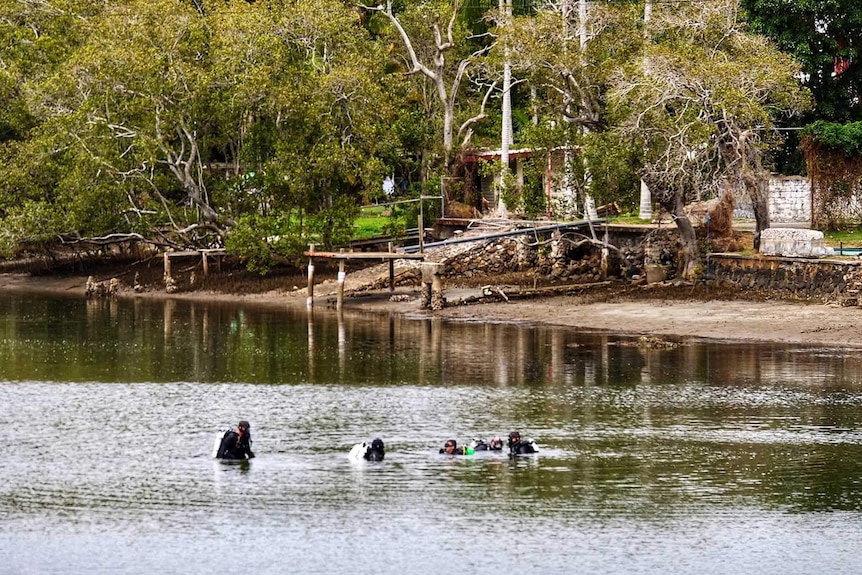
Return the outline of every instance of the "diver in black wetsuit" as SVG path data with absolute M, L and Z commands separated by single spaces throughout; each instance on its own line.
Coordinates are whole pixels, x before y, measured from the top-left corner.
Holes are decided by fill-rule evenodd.
M 514 431 L 509 434 L 508 445 L 510 454 L 527 454 L 538 453 L 532 441 L 522 441 L 519 431 Z
M 443 454 L 452 455 L 470 455 L 474 453 L 473 448 L 466 446 L 458 446 L 456 441 L 453 439 L 451 439 L 446 441 L 443 448 L 440 449 L 439 453 Z
M 256 457 L 251 450 L 251 443 L 250 426 L 249 422 L 245 420 L 240 420 L 236 431 L 232 429 L 227 431 L 223 437 L 215 458 L 230 460 L 244 460 Z
M 484 440 L 480 439 L 474 439 L 470 445 L 475 451 L 485 451 L 489 450 L 489 446 Z
M 499 436 L 495 436 L 487 443 L 481 439 L 473 439 L 470 444 L 474 451 L 501 451 L 503 447 L 503 441 Z
M 382 461 L 385 455 L 384 442 L 379 438 L 375 438 L 372 442 L 363 455 L 363 458 L 370 461 Z

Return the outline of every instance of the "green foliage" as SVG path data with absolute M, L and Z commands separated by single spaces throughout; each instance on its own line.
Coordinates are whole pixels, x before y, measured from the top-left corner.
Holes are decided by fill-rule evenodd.
M 841 152 L 846 156 L 862 156 L 862 122 L 855 122 L 847 124 L 840 124 L 819 120 L 807 126 L 802 130 L 802 137 L 810 139 L 821 146 L 825 147 L 834 152 Z
M 805 129 L 802 136 L 802 147 L 812 188 L 812 223 L 820 228 L 835 230 L 857 223 L 862 215 L 857 199 L 862 178 L 862 123 L 842 124 L 816 122 Z
M 317 243 L 328 249 L 347 245 L 353 236 L 353 222 L 358 212 L 358 206 L 355 200 L 343 195 L 336 198 L 332 205 L 323 208 L 308 216 L 308 235 L 313 238 L 320 238 Z
M 612 202 L 617 202 L 624 211 L 635 210 L 639 204 L 640 180 L 634 168 L 638 164 L 637 153 L 624 142 L 616 139 L 613 132 L 603 132 L 601 133 L 592 133 L 587 136 L 583 151 L 586 165 L 589 165 L 590 183 L 590 193 L 599 205 Z
M 402 105 L 403 81 L 383 82 L 384 68 L 379 48 L 357 26 L 356 12 L 339 0 L 322 0 L 316 3 L 232 2 L 200 4 L 174 0 L 126 0 L 108 5 L 90 0 L 55 0 L 37 3 L 0 0 L 0 37 L 11 50 L 4 52 L 0 75 L 0 94 L 14 104 L 0 111 L 0 216 L 16 214 L 16 229 L 39 220 L 20 217 L 20 203 L 28 198 L 47 211 L 62 213 L 63 232 L 83 236 L 114 231 L 134 230 L 158 242 L 165 238 L 180 245 L 219 245 L 239 220 L 247 222 L 235 239 L 256 263 L 273 247 L 263 239 L 285 228 L 283 236 L 302 240 L 275 246 L 274 253 L 290 253 L 311 234 L 327 245 L 343 241 L 352 225 L 352 211 L 373 181 L 375 191 L 388 163 L 395 163 L 402 135 L 407 141 L 421 137 L 415 122 L 393 122 Z M 252 242 L 250 220 L 261 224 L 259 242 Z M 292 214 L 290 227 L 272 213 Z
M 225 249 L 230 253 L 237 255 L 245 261 L 248 269 L 262 275 L 266 273 L 278 262 L 286 260 L 298 263 L 303 252 L 308 246 L 297 220 L 287 215 L 275 215 L 263 216 L 255 214 L 241 216 L 225 242 Z
M 9 208 L 0 228 L 0 255 L 7 257 L 14 257 L 22 249 L 38 248 L 57 241 L 59 236 L 68 231 L 63 214 L 58 212 L 52 205 L 44 202 L 26 201 L 22 205 Z
M 548 201 L 546 191 L 543 185 L 543 178 L 546 169 L 543 164 L 533 159 L 528 159 L 524 161 L 523 170 L 524 183 L 521 192 L 521 198 L 524 213 L 530 218 L 536 218 L 546 214 L 548 207 L 547 203 Z
M 458 143 L 468 140 L 496 148 L 499 141 L 499 84 L 485 102 L 486 89 L 500 78 L 502 61 L 510 60 L 517 81 L 512 90 L 517 145 L 534 149 L 521 190 L 507 177 L 502 194 L 507 204 L 532 216 L 548 210 L 542 180 L 549 158 L 558 163 L 562 147 L 573 151 L 565 168 L 580 193 L 588 189 L 597 201 L 634 205 L 640 174 L 688 194 L 709 189 L 700 183 L 720 180 L 734 162 L 717 152 L 740 135 L 739 127 L 771 127 L 775 119 L 803 107 L 793 64 L 735 22 L 736 3 L 656 3 L 646 49 L 641 2 L 606 2 L 590 5 L 591 35 L 585 49 L 565 25 L 563 13 L 525 6 L 503 27 L 494 2 L 464 4 L 454 21 L 453 44 L 438 52 L 432 26 L 445 34 L 453 2 L 396 0 L 392 5 L 421 62 L 433 68 L 440 61 L 441 85 L 424 73 L 413 73 L 404 41 L 381 12 L 360 12 L 343 0 L 298 3 L 273 0 L 201 2 L 178 0 L 0 0 L 0 102 L 0 222 L 7 254 L 16 242 L 49 242 L 58 237 L 84 237 L 133 230 L 155 241 L 191 246 L 224 244 L 260 271 L 302 252 L 309 242 L 328 247 L 344 246 L 353 234 L 357 206 L 379 196 L 383 175 L 395 173 L 413 182 L 412 194 L 439 195 L 443 173 L 449 198 L 476 191 L 449 178 Z M 841 47 L 840 37 L 853 38 L 853 28 L 840 29 L 832 24 L 857 22 L 859 9 L 838 10 L 824 4 L 831 51 L 811 55 L 821 71 L 836 53 L 859 62 L 854 43 Z M 397 234 L 416 225 L 419 203 L 394 207 L 387 229 Z M 780 12 L 779 0 L 748 0 L 752 15 Z M 428 225 L 440 203 L 426 200 L 423 212 Z M 706 86 L 704 93 L 675 93 L 678 86 Z M 856 73 L 853 67 L 833 84 L 846 87 Z M 807 16 L 812 9 L 807 0 L 789 2 Z M 781 42 L 802 46 L 797 28 Z M 635 117 L 641 122 L 637 130 L 616 130 Z M 764 137 L 755 143 L 759 151 L 774 143 Z M 684 153 L 709 148 L 691 162 Z
M 862 3 L 849 1 L 773 0 L 742 0 L 741 4 L 753 29 L 771 38 L 782 51 L 791 55 L 802 64 L 804 83 L 814 96 L 815 108 L 802 122 L 815 118 L 840 123 L 862 121 L 862 100 L 858 97 L 862 91 L 862 71 L 859 66 L 862 61 Z M 835 76 L 836 62 L 842 60 L 849 64 L 849 69 Z
M 741 4 L 753 30 L 770 38 L 780 50 L 792 56 L 802 67 L 800 76 L 805 87 L 813 94 L 814 107 L 800 118 L 787 118 L 783 125 L 795 127 L 804 126 L 813 121 L 820 120 L 828 122 L 847 123 L 862 121 L 862 66 L 862 3 L 848 1 L 775 0 L 742 0 Z M 776 168 L 784 174 L 805 174 L 805 162 L 801 156 L 798 132 L 791 132 L 780 150 L 776 152 Z M 836 75 L 836 65 L 849 64 L 847 69 Z

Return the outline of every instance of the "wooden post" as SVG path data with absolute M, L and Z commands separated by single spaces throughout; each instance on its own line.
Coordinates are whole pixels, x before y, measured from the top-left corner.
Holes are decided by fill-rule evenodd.
M 390 258 L 389 261 L 389 290 L 390 294 L 394 293 L 395 286 L 394 271 L 394 259 Z M 388 248 L 389 253 L 394 253 L 393 243 L 389 241 Z
M 163 256 L 164 264 L 164 272 L 163 279 L 167 282 L 168 278 L 171 278 L 171 264 L 169 256 L 169 252 L 165 252 Z
M 343 308 L 344 286 L 346 277 L 345 268 L 345 262 L 343 259 L 339 261 L 339 267 L 337 285 L 337 311 L 341 312 Z
M 209 270 L 208 259 L 206 251 L 202 251 L 201 254 L 202 258 L 202 262 L 203 272 L 204 276 L 208 276 Z
M 310 244 L 309 251 L 308 277 L 307 292 L 307 308 L 313 308 L 314 277 L 314 272 L 313 255 L 315 247 L 315 244 Z
M 424 253 L 424 227 L 423 216 L 420 214 L 418 217 L 418 222 L 419 244 L 419 253 Z

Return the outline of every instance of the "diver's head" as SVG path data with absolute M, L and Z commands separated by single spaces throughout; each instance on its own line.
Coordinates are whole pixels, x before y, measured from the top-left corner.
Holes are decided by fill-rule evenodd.
M 510 446 L 518 443 L 521 441 L 521 437 L 519 432 L 517 431 L 511 431 L 508 437 L 508 443 Z
M 490 441 L 489 445 L 489 449 L 494 450 L 501 450 L 503 446 L 503 440 L 498 436 L 494 436 Z
M 249 430 L 250 426 L 249 422 L 246 420 L 240 420 L 238 424 L 238 428 L 241 432 L 245 433 Z
M 446 441 L 445 446 L 444 444 L 443 452 L 447 454 L 453 454 L 457 448 L 457 444 L 454 438 Z
M 375 438 L 372 442 L 371 445 L 371 449 L 376 451 L 383 452 L 384 450 L 384 445 L 383 441 L 379 438 Z

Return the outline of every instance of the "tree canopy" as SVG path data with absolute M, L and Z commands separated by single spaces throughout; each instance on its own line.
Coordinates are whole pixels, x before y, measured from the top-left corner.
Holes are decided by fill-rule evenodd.
M 774 121 L 804 109 L 807 101 L 793 60 L 744 26 L 735 0 L 657 3 L 645 28 L 642 2 L 591 2 L 585 16 L 556 3 L 535 4 L 509 16 L 489 4 L 462 6 L 458 0 L 413 0 L 366 6 L 341 0 L 298 3 L 287 0 L 117 0 L 0 0 L 0 94 L 7 104 L 0 112 L 0 250 L 4 255 L 49 244 L 134 239 L 163 247 L 225 246 L 261 271 L 279 259 L 295 257 L 309 242 L 334 247 L 348 240 L 357 207 L 377 193 L 384 175 L 397 169 L 421 181 L 451 174 L 463 151 L 500 143 L 499 102 L 503 77 L 510 71 L 517 139 L 537 150 L 538 166 L 553 149 L 578 149 L 567 169 L 581 188 L 608 201 L 632 192 L 639 177 L 653 185 L 663 206 L 676 211 L 678 202 L 715 194 L 721 186 L 758 187 Z

